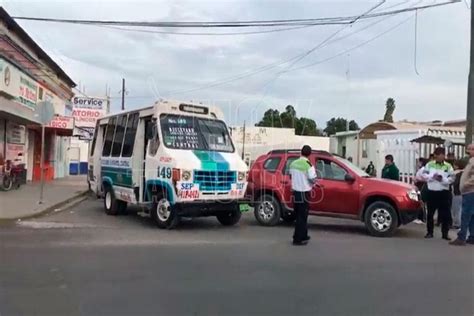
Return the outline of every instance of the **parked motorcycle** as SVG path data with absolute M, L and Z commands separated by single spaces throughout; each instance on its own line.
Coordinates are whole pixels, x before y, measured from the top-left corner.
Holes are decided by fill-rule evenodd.
M 1 185 L 1 189 L 5 191 L 9 191 L 14 188 L 17 189 L 20 187 L 20 183 L 19 178 L 22 171 L 22 168 L 13 165 L 11 161 L 12 160 L 7 160 L 3 168 L 3 171 Z

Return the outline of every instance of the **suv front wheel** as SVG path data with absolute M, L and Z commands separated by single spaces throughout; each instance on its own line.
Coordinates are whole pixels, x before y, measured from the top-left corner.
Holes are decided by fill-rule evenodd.
M 393 235 L 398 226 L 398 218 L 397 213 L 393 206 L 386 202 L 378 201 L 369 205 L 365 213 L 364 220 L 366 226 L 370 234 L 377 237 L 388 237 Z
M 272 195 L 267 194 L 261 196 L 255 206 L 254 211 L 254 215 L 256 219 L 261 225 L 266 226 L 274 226 L 278 224 L 281 216 L 281 207 L 279 201 Z

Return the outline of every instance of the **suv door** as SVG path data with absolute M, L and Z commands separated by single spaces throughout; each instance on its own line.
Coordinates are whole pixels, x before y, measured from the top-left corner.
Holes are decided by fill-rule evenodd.
M 280 185 L 281 187 L 282 201 L 288 209 L 293 209 L 292 190 L 291 183 L 291 179 L 289 171 L 289 167 L 292 162 L 299 158 L 299 156 L 293 155 L 291 156 L 283 156 L 284 163 L 282 164 L 281 171 Z
M 345 175 L 351 173 L 335 161 L 328 157 L 316 157 L 315 165 L 318 177 L 317 184 L 311 197 L 310 206 L 310 211 L 314 212 L 335 213 L 353 215 L 357 215 L 359 211 L 359 192 L 357 178 L 355 182 L 349 182 L 345 180 Z

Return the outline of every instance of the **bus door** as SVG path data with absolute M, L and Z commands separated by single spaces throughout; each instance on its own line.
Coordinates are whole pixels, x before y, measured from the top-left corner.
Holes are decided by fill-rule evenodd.
M 154 137 L 154 133 L 156 133 L 156 123 L 151 116 L 141 118 L 141 122 L 140 125 L 143 129 L 142 137 L 143 141 L 143 147 L 139 153 L 141 162 L 142 170 L 141 177 L 142 177 L 140 194 L 141 192 L 141 201 L 145 201 L 146 197 L 146 186 L 147 172 L 146 170 L 147 166 L 146 161 L 147 153 L 151 145 L 151 141 Z

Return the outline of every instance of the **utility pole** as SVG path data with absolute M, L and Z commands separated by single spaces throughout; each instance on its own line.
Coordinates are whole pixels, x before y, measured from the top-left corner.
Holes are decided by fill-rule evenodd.
M 474 42 L 473 38 L 474 34 L 474 5 L 471 3 L 471 23 L 470 46 L 470 66 L 468 82 L 467 112 L 466 121 L 466 146 L 473 142 L 474 124 Z
M 122 91 L 121 89 L 122 96 L 122 100 L 121 107 L 122 111 L 125 110 L 125 90 L 126 92 L 125 87 L 125 80 L 126 79 L 122 78 Z
M 243 129 L 243 133 L 242 148 L 242 152 L 241 156 L 242 160 L 244 160 L 245 152 L 245 146 L 246 130 L 246 123 L 244 120 Z

